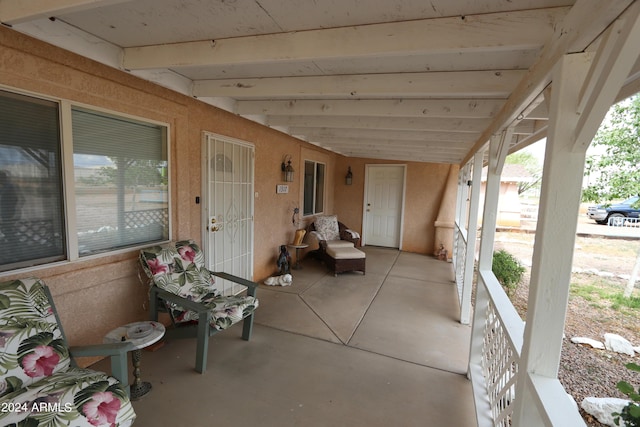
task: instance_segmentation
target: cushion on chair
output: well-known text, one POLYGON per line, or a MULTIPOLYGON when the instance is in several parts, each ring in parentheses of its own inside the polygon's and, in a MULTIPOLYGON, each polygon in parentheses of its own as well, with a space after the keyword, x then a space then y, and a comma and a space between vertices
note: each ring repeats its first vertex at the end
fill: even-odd
POLYGON ((36 277, 0 283, 0 406, 0 425, 43 426, 71 425, 75 427, 89 427, 107 425, 130 426, 135 418, 135 414, 126 392, 116 379, 101 372, 71 367, 70 353, 43 282, 36 277))
MULTIPOLYGON (((148 276, 153 278, 154 284, 164 290, 180 296, 205 305, 211 309, 211 325, 219 330, 225 329, 241 320, 257 308, 258 300, 251 296, 221 296, 215 285, 214 277, 204 265, 204 254, 196 243, 191 240, 187 240, 161 246, 156 246, 142 250, 140 254, 141 263, 148 276)), ((177 304, 171 303, 168 308, 175 323, 184 323, 198 320, 198 314, 193 311, 185 310, 177 304)))
POLYGON ((70 357, 68 349, 65 344, 54 313, 40 280, 33 278, 0 283, 0 364, 4 378, 6 378, 5 384, 0 384, 0 396, 29 385, 56 372, 68 369, 70 365, 70 357))
POLYGON ((136 416, 126 392, 114 378, 93 370, 77 368, 70 368, 65 371, 60 371, 33 383, 29 387, 21 388, 0 398, 0 402, 11 402, 21 410, 0 411, 0 425, 16 425, 27 418, 34 421, 33 425, 26 422, 25 426, 48 425, 72 425, 76 427, 115 426, 127 426, 132 424, 136 416), (53 423, 53 418, 59 422, 53 423))
POLYGON ((204 266, 204 255, 196 243, 192 241, 179 241, 174 244, 170 244, 148 248, 141 251, 141 263, 148 276, 153 278, 155 285, 167 291, 185 298, 198 302, 206 301, 219 295, 218 291, 215 286, 215 282, 209 271, 204 266))
POLYGON ((320 215, 315 218, 314 222, 315 230, 323 236, 325 240, 329 241, 332 240, 340 240, 339 226, 336 215, 320 215))

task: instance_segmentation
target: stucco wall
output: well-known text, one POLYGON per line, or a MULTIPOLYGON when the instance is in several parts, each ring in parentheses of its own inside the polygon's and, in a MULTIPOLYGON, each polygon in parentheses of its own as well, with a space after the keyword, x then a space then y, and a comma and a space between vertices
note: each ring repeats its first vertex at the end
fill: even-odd
MULTIPOLYGON (((402 250, 410 252, 425 254, 432 254, 435 243, 435 223, 444 195, 450 168, 458 169, 457 165, 429 163, 384 161, 375 159, 347 158, 341 156, 336 159, 334 197, 334 210, 341 221, 351 228, 361 233, 363 228, 363 213, 366 165, 379 164, 402 164, 407 166, 402 241, 402 250), (345 176, 350 165, 353 175, 353 181, 351 186, 345 185, 345 176)), ((455 214, 455 209, 450 210, 455 214)))
MULTIPOLYGON (((338 214, 345 223, 358 230, 362 230, 362 207, 365 164, 377 162, 361 159, 348 159, 177 93, 22 35, 0 26, 0 88, 64 100, 166 123, 170 130, 170 160, 172 239, 193 238, 200 242, 202 234, 201 206, 194 201, 201 195, 201 157, 202 133, 206 131, 249 142, 255 146, 254 279, 260 281, 274 273, 278 246, 290 242, 294 233, 291 217, 294 207, 301 207, 304 159, 325 162, 327 178, 325 212, 338 214), (276 194, 276 185, 282 183, 280 165, 285 154, 290 154, 296 173, 288 194, 276 194), (352 166, 355 184, 347 187, 343 183, 348 164, 352 166)), ((147 318, 147 287, 139 282, 136 250, 82 260, 0 274, 0 281, 33 275, 44 279, 51 289, 69 340, 73 345, 99 342, 104 333, 121 324, 147 318)), ((449 165, 408 163, 403 250, 428 253, 433 244, 433 227, 449 165)))

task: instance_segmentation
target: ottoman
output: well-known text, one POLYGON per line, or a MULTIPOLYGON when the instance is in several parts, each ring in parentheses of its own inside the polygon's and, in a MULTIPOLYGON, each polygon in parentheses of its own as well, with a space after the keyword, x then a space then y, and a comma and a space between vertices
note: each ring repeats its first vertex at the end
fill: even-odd
POLYGON ((326 250, 326 256, 325 261, 327 265, 333 272, 335 277, 339 273, 349 271, 359 271, 365 274, 366 254, 352 246, 338 246, 336 247, 328 246, 326 250))

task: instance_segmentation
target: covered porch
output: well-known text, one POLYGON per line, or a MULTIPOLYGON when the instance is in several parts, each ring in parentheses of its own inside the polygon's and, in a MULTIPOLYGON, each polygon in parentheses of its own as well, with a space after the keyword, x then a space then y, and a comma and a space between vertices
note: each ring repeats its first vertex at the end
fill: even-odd
MULTIPOLYGON (((205 418, 266 423, 304 425, 351 424, 521 426, 585 424, 557 379, 585 152, 610 105, 640 90, 640 2, 629 0, 434 2, 426 9, 421 2, 377 2, 368 11, 358 2, 304 2, 305 20, 296 19, 284 2, 220 2, 215 10, 195 1, 179 1, 202 12, 178 15, 174 2, 105 0, 18 4, 0 0, 2 89, 53 99, 69 110, 70 104, 95 107, 164 123, 170 131, 171 239, 205 237, 208 220, 199 204, 202 193, 202 133, 211 131, 257 145, 252 203, 255 207, 255 246, 269 247, 252 256, 254 279, 260 281, 273 272, 271 249, 287 242, 292 208, 301 205, 305 182, 300 170, 308 159, 327 166, 325 213, 334 213, 364 236, 368 275, 325 276, 323 270, 306 266, 290 289, 261 289, 256 335, 248 344, 227 333, 214 338, 208 365, 223 368, 198 377, 191 369, 194 342, 171 344, 145 356, 142 375, 156 385, 152 394, 135 405, 142 426, 173 420, 199 426, 205 418), (491 272, 500 176, 506 155, 546 137, 547 146, 526 328, 491 272), (399 252, 385 252, 366 245, 365 175, 368 164, 408 163, 399 252), (281 158, 292 155, 299 174, 289 193, 279 193, 281 158), (440 243, 448 247, 453 263, 436 262, 430 256, 440 243), (482 166, 489 166, 484 207, 478 199, 482 166), (356 172, 352 185, 343 184, 347 169, 356 172), (482 209, 481 239, 475 225, 482 209)), ((145 293, 136 278, 136 247, 92 258, 68 257, 59 263, 29 269, 52 281, 77 343, 95 338, 96 330, 143 318, 145 293), (86 320, 99 324, 92 331, 86 320)), ((25 274, 18 270, 4 272, 6 278, 25 274)))
POLYGON ((401 425, 406 426, 476 426, 471 384, 466 375, 471 327, 460 324, 452 264, 426 256, 367 246, 368 274, 345 273, 335 277, 317 260, 304 260, 304 269, 294 271, 293 285, 289 287, 260 287, 261 308, 256 313, 254 334, 250 342, 240 340, 235 331, 217 335, 211 340, 207 375, 199 375, 192 368, 195 340, 170 341, 160 349, 142 354, 142 378, 153 383, 152 393, 133 403, 140 425, 202 426, 209 421, 243 425, 284 426, 290 425, 311 426, 346 425, 357 426, 401 425))

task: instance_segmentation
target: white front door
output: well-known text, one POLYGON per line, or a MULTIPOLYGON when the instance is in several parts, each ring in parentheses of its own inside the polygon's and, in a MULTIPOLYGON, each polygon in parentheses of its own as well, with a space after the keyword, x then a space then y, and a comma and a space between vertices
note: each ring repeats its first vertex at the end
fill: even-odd
POLYGON ((400 248, 401 242, 401 230, 403 210, 405 165, 367 165, 366 176, 365 205, 365 212, 363 236, 363 240, 366 245, 400 248))
MULTIPOLYGON (((254 147, 250 144, 205 132, 203 154, 203 197, 203 218, 205 222, 203 243, 206 257, 206 265, 210 270, 228 273, 250 280, 253 275, 253 225, 254 147)), ((225 295, 238 294, 244 287, 216 277, 217 288, 225 295)))

